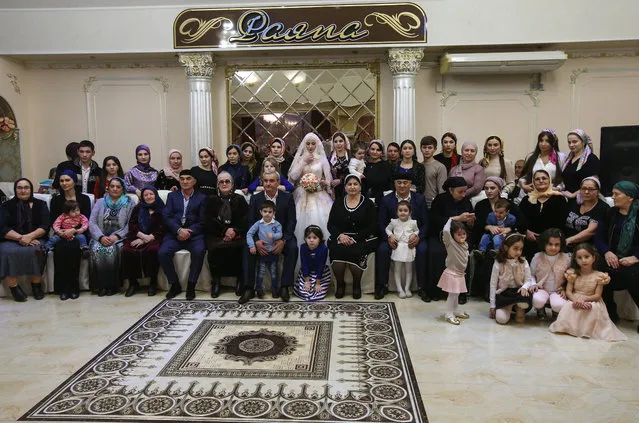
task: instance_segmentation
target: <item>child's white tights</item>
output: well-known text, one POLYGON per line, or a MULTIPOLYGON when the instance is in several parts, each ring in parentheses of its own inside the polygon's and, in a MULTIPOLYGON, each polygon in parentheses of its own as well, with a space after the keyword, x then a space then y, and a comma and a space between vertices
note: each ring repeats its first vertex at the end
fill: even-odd
POLYGON ((458 300, 459 294, 457 293, 448 293, 448 296, 445 305, 445 313, 444 313, 446 318, 451 318, 456 317, 457 313, 458 304, 458 300))
POLYGON ((413 262, 404 262, 394 261, 394 276, 396 287, 397 293, 400 298, 411 297, 412 295, 410 289, 412 283, 413 275, 413 262), (404 284, 401 282, 404 281, 404 284))

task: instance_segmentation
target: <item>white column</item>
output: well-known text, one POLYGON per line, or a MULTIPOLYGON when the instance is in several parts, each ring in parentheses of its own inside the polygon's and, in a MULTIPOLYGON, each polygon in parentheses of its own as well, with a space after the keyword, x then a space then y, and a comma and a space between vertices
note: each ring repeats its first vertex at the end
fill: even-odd
POLYGON ((417 48, 393 48, 388 50, 388 60, 391 71, 393 75, 393 100, 394 104, 393 135, 393 141, 400 143, 407 138, 415 141, 415 121, 416 117, 415 106, 415 76, 420 69, 420 64, 423 57, 423 49, 417 48))
POLYGON ((213 144, 212 135, 212 106, 211 83, 216 64, 213 60, 211 53, 187 53, 183 54, 179 54, 179 62, 185 66, 187 76, 189 83, 190 138, 191 158, 192 165, 199 164, 198 152, 201 148, 206 147, 212 148, 213 144))

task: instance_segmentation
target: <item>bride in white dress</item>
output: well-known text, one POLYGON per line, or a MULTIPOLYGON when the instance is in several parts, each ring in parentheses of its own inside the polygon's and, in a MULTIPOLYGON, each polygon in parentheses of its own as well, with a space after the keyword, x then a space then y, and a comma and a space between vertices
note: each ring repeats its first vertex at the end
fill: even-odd
POLYGON ((320 140, 314 133, 308 133, 303 139, 299 146, 289 171, 289 180, 296 185, 293 195, 296 206, 297 223, 295 233, 298 243, 304 243, 304 229, 311 224, 320 226, 326 239, 330 236, 327 227, 327 223, 333 200, 327 191, 331 185, 331 177, 330 166, 320 140), (301 185, 300 180, 306 173, 313 173, 320 180, 320 189, 315 192, 307 192, 301 185))

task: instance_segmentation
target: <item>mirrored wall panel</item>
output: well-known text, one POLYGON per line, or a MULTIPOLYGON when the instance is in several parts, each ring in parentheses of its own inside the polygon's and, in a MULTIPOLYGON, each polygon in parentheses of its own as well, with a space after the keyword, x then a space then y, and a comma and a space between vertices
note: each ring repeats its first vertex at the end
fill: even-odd
POLYGON ((327 140, 336 131, 343 131, 354 141, 368 142, 377 136, 378 63, 356 67, 351 66, 321 68, 275 69, 232 69, 229 74, 230 138, 233 143, 239 144, 250 141, 265 149, 273 138, 279 137, 284 139, 291 154, 295 153, 296 149, 304 135, 312 131, 319 135, 322 140, 327 140))

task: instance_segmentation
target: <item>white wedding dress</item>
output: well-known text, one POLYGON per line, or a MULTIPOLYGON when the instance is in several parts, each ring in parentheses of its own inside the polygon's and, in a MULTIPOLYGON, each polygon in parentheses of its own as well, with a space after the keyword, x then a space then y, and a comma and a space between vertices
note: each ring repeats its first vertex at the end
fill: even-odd
POLYGON ((326 241, 330 235, 327 228, 328 219, 333 202, 333 200, 327 191, 323 188, 316 192, 308 193, 299 183, 301 177, 309 172, 315 174, 320 181, 324 180, 330 186, 331 177, 330 168, 320 141, 317 139, 317 143, 316 152, 319 154, 314 154, 314 160, 310 163, 306 163, 306 158, 309 154, 305 147, 305 140, 311 135, 317 137, 313 134, 307 134, 300 146, 289 171, 289 178, 296 186, 293 195, 296 207, 296 212, 297 222, 295 233, 299 245, 304 242, 304 231, 307 226, 312 225, 318 225, 322 230, 326 241))

